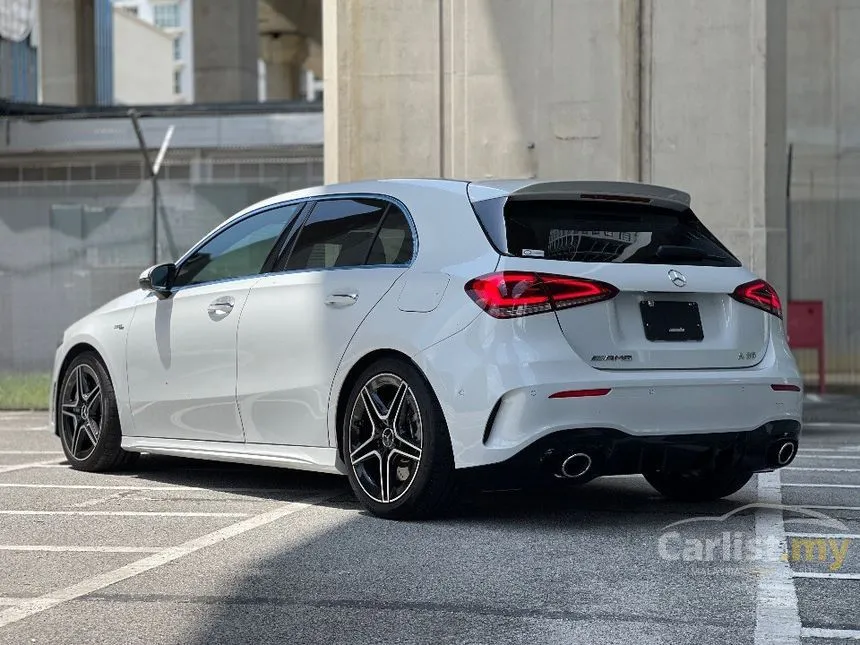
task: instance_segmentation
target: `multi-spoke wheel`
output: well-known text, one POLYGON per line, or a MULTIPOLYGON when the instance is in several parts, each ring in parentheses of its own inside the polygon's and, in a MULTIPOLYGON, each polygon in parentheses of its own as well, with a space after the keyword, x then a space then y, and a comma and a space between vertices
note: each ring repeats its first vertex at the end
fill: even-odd
POLYGON ((120 446, 121 434, 112 383, 101 361, 95 354, 87 352, 76 357, 65 371, 60 389, 56 419, 64 452, 68 461, 74 468, 91 471, 102 471, 114 469, 128 464, 138 455, 123 451, 120 446))
POLYGON ((423 377, 414 367, 398 360, 384 359, 368 368, 357 380, 348 399, 343 420, 342 440, 343 454, 352 487, 361 502, 374 514, 389 518, 415 518, 428 516, 440 509, 450 494, 453 482, 453 460, 449 437, 437 401, 423 377))
POLYGON ((103 400, 100 380, 92 367, 85 363, 81 363, 71 370, 64 384, 61 401, 61 432, 70 457, 83 462, 91 455, 97 446, 104 414, 103 400))

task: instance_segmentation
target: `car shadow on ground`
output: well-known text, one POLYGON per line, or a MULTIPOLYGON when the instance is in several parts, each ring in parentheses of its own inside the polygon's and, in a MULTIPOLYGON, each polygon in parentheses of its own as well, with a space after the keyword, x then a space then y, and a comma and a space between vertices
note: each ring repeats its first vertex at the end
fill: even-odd
MULTIPOLYGON (((705 504, 675 502, 662 497, 648 485, 642 477, 601 477, 580 486, 563 486, 539 489, 483 490, 474 486, 461 488, 449 508, 439 519, 446 522, 468 523, 532 521, 564 514, 603 513, 608 522, 616 521, 618 514, 719 515, 756 500, 755 478, 747 487, 731 498, 705 504)), ((353 494, 345 477, 278 468, 150 455, 143 455, 133 466, 115 475, 151 485, 182 486, 218 492, 233 491, 237 495, 276 502, 301 501, 311 495, 331 494, 329 500, 319 505, 340 508, 353 508, 366 515, 353 494)))

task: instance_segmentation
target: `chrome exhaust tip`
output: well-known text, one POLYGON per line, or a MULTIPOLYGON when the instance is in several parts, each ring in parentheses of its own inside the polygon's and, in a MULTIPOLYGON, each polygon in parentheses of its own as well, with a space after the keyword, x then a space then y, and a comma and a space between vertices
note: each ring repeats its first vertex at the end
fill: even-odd
POLYGON ((575 479, 584 476, 590 469, 592 465, 592 460, 590 456, 584 453, 574 453, 566 458, 562 463, 560 471, 562 476, 569 479, 575 479))
POLYGON ((776 461, 779 466, 784 466, 791 462, 795 454, 796 449, 794 443, 795 442, 787 441, 781 445, 776 454, 776 461))

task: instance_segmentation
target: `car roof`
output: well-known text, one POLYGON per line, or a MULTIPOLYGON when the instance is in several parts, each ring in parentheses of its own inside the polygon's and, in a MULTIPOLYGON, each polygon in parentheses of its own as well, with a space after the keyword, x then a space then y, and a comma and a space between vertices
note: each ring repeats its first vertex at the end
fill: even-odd
POLYGON ((678 208, 688 208, 691 202, 690 195, 677 189, 638 182, 573 180, 569 181, 529 179, 468 180, 464 179, 432 178, 392 178, 343 183, 325 184, 276 195, 251 205, 227 220, 225 224, 250 212, 289 201, 347 194, 375 193, 386 194, 402 192, 392 188, 405 188, 412 187, 462 193, 467 188, 470 199, 474 202, 503 197, 518 199, 575 199, 596 195, 648 199, 678 208))

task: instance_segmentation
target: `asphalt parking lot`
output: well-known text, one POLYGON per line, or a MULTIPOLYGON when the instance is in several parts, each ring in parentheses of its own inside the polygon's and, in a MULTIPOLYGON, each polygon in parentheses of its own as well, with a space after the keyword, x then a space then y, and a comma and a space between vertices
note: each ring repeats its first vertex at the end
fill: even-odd
POLYGON ((131 472, 103 476, 72 471, 64 463, 58 440, 47 432, 44 413, 0 413, 0 643, 204 644, 215 643, 649 643, 845 643, 860 636, 860 403, 852 398, 813 399, 807 405, 808 422, 799 456, 788 470, 756 479, 730 499, 702 506, 663 501, 640 477, 602 478, 562 497, 512 492, 470 496, 450 518, 426 523, 391 523, 367 516, 355 502, 344 479, 272 469, 144 456, 131 472), (744 545, 775 538, 785 545, 786 559, 754 558, 744 545), (767 508, 779 504, 803 506, 804 513, 767 508), (709 522, 676 522, 704 517, 721 517, 709 522))

